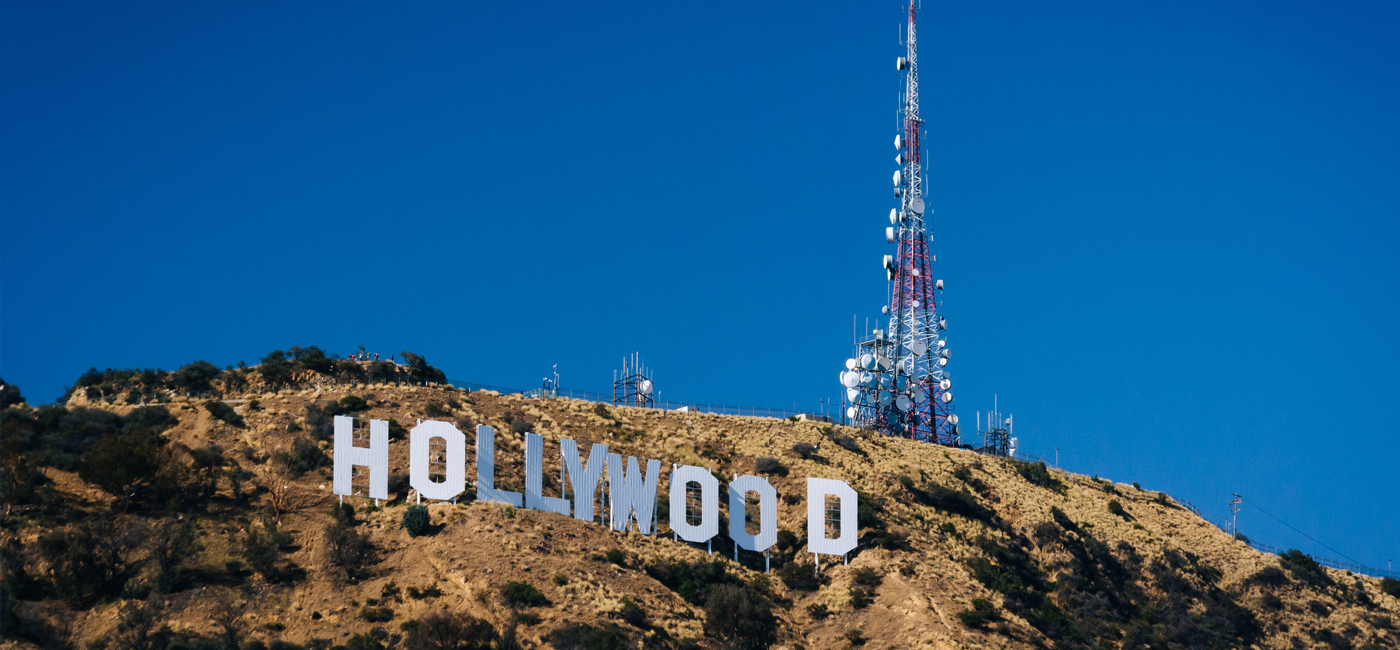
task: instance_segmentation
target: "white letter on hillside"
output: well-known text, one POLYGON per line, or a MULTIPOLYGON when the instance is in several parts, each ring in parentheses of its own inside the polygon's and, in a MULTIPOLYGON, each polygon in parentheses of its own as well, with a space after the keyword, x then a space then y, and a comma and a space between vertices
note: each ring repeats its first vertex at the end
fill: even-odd
POLYGON ((606 463, 608 445, 593 443, 591 449, 586 467, 581 463, 576 442, 569 439, 561 439, 561 451, 565 464, 568 478, 572 486, 574 518, 585 521, 594 522, 595 498, 599 482, 606 463))
POLYGON ((611 504, 611 524, 614 531, 627 531, 634 512, 636 517, 638 531, 644 535, 651 534, 652 517, 655 506, 658 476, 660 465, 658 460, 648 459, 646 475, 642 476, 637 459, 633 457, 627 457, 627 470, 624 474, 623 460, 620 455, 609 453, 607 457, 608 464, 611 504))
POLYGON ((369 497, 377 499, 387 499, 388 465, 388 421, 370 420, 369 448, 354 446, 352 418, 347 416, 334 416, 334 444, 333 493, 339 495, 353 495, 353 466, 366 466, 369 471, 369 497))
POLYGON ((465 488, 465 435, 449 422, 425 420, 410 431, 410 486, 417 490, 421 497, 446 501, 456 498, 465 488), (433 439, 442 439, 445 447, 445 479, 441 482, 433 482, 430 477, 431 461, 430 446, 433 439))
POLYGON ((541 435, 534 433, 526 433, 526 453, 525 476, 526 481, 525 506, 527 508, 566 515, 570 514, 569 502, 561 497, 546 497, 542 495, 543 472, 543 453, 544 441, 541 435))
POLYGON ((670 486, 670 518, 669 525, 679 538, 691 542, 706 542, 718 533, 718 480, 706 469, 693 466, 682 466, 673 471, 670 486), (687 509, 686 486, 690 483, 698 483, 701 487, 701 521, 697 526, 687 523, 687 509))
POLYGON ((493 427, 482 425, 477 425, 477 500, 483 502, 498 502, 517 507, 522 507, 522 497, 521 493, 494 488, 494 437, 495 431, 493 427))
POLYGON ((729 483, 729 536, 742 549, 763 552, 777 541, 777 494, 775 488, 764 478, 748 475, 744 475, 729 483), (759 533, 753 536, 746 531, 747 518, 746 495, 750 492, 757 492, 759 496, 759 533))
POLYGON ((857 493, 844 481, 830 479, 808 478, 807 507, 809 550, 815 554, 842 555, 854 549, 857 544, 857 493), (826 498, 829 494, 839 498, 840 537, 832 540, 826 536, 826 498))

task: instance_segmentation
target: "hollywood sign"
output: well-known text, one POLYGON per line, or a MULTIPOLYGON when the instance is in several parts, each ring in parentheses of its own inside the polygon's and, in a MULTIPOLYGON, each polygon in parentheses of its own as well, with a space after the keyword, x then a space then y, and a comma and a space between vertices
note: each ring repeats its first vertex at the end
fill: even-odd
MULTIPOLYGON (((634 527, 642 535, 652 534, 656 523, 656 498, 661 461, 646 458, 644 473, 638 459, 608 452, 608 445, 593 443, 585 463, 574 440, 560 439, 560 451, 572 499, 543 495, 543 437, 534 433, 525 434, 525 490, 523 494, 495 487, 495 428, 478 424, 476 428, 476 500, 570 516, 583 521, 595 522, 595 504, 605 468, 608 476, 607 509, 612 511, 605 526, 622 533, 634 527)), ((410 485, 422 498, 453 501, 466 490, 466 437, 453 423, 424 419, 410 431, 410 485), (430 446, 435 439, 445 448, 445 477, 439 482, 430 479, 430 446)), ((857 493, 843 480, 807 478, 808 547, 813 554, 844 555, 857 547, 857 493), (825 522, 827 497, 835 497, 840 524, 838 537, 828 537, 825 522)), ((678 539, 699 543, 709 543, 718 533, 719 509, 719 481, 707 468, 674 465, 670 476, 669 525, 678 539), (687 488, 693 484, 700 488, 700 515, 698 524, 688 523, 687 488)), ((763 553, 777 541, 777 492, 766 478, 743 474, 728 484, 728 535, 739 548, 763 553), (758 495, 758 534, 747 533, 749 518, 746 503, 749 493, 758 495)), ((368 468, 368 497, 388 500, 388 421, 370 420, 368 448, 354 445, 352 417, 334 417, 334 495, 352 496, 355 467, 368 468)))

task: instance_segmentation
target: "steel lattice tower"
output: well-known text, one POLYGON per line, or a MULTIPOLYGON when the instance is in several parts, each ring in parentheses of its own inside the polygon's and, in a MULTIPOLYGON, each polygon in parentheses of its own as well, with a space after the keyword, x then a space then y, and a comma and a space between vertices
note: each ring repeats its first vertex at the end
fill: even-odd
POLYGON ((860 342, 858 357, 849 361, 841 380, 848 390, 848 413, 857 424, 890 434, 952 446, 958 443, 957 417, 952 412, 951 382, 946 368, 950 354, 940 332, 946 329, 946 320, 940 315, 942 282, 932 276, 929 228, 933 211, 927 207, 921 145, 923 126, 919 110, 916 7, 912 1, 909 8, 905 57, 897 59, 897 68, 904 72, 905 87, 901 99, 902 132, 895 137, 896 161, 901 167, 894 175, 894 194, 901 204, 890 212, 891 226, 886 229, 886 241, 897 246, 895 254, 885 256, 884 264, 891 286, 888 330, 878 331, 860 342))

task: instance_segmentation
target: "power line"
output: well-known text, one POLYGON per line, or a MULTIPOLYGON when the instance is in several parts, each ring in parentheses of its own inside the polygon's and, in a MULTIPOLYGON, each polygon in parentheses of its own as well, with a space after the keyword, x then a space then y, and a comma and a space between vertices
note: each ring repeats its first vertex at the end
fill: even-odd
POLYGON ((1358 565, 1362 563, 1333 548, 1289 524, 1266 510, 1251 500, 1246 500, 1246 502, 1257 509, 1261 512, 1293 531, 1297 533, 1358 565))

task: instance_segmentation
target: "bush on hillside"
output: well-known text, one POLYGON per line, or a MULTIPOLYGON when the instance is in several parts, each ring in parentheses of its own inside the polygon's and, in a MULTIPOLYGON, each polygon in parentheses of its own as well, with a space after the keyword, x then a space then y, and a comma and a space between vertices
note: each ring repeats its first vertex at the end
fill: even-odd
POLYGON ((192 362, 171 373, 169 380, 170 384, 181 392, 198 394, 212 390, 211 382, 219 376, 220 372, 218 367, 209 362, 200 360, 192 362))
POLYGON ((409 351, 403 351, 399 353, 404 359, 408 366, 408 370, 411 377, 418 381, 442 383, 446 381, 445 373, 427 363, 426 359, 422 356, 409 351))
POLYGON ((204 409, 210 413, 214 418, 236 427, 243 428, 246 424, 242 417, 229 405, 219 400, 210 400, 204 403, 204 409))
POLYGON ((987 622, 996 620, 998 616, 994 604, 988 600, 979 598, 972 601, 972 607, 958 614, 959 619, 966 627, 977 629, 984 627, 987 622))
POLYGON ((1290 549, 1289 551, 1279 554, 1281 565, 1291 573, 1294 579, 1314 587, 1331 587, 1334 583, 1323 567, 1316 562, 1312 557, 1296 549, 1290 549))
POLYGON ((1064 492, 1065 486, 1049 472, 1048 468, 1043 461, 1028 462, 1016 461, 1017 471, 1020 476, 1031 484, 1058 492, 1064 492))
POLYGON ((752 587, 746 585, 719 585, 710 589, 706 598, 704 630, 707 636, 739 648, 750 649, 766 649, 776 642, 777 619, 772 612, 772 604, 752 587))
POLYGON ((407 650, 489 650, 499 635, 491 624, 462 612, 443 611, 431 613, 403 627, 408 632, 403 644, 407 650))
POLYGON ((835 439, 836 444, 849 451, 859 454, 863 454, 864 453, 858 442, 852 437, 848 435, 843 435, 835 439))
POLYGON ((332 571, 347 580, 357 580, 364 576, 366 568, 374 561, 376 550, 368 536, 356 529, 352 513, 349 518, 342 518, 325 528, 324 537, 327 561, 332 571))
POLYGON ((427 531, 430 523, 430 516, 426 506, 418 505, 412 505, 407 508, 402 519, 402 526, 411 537, 416 537, 427 531))
POLYGON ((754 471, 759 474, 763 474, 781 476, 787 476, 789 470, 778 459, 770 457, 760 457, 754 460, 754 471))
POLYGON ((527 583, 516 581, 509 581, 501 589, 502 600, 511 607, 533 607, 546 605, 550 602, 538 589, 527 583))
POLYGON ((809 459, 817 453, 818 449, 815 445, 805 442, 798 442, 791 449, 792 452, 804 459, 809 459))
POLYGON ((1394 597, 1400 598, 1400 580, 1388 577, 1382 579, 1381 585, 1380 587, 1382 592, 1394 597))
POLYGON ((627 650, 632 647, 626 634, 618 625, 612 624, 602 627, 597 627, 582 623, 569 623, 553 632, 549 637, 550 645, 557 650, 627 650))
POLYGON ((10 383, 7 383, 0 377, 0 409, 4 409, 12 405, 26 403, 18 386, 10 383))

